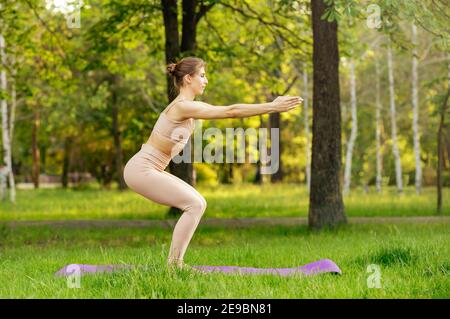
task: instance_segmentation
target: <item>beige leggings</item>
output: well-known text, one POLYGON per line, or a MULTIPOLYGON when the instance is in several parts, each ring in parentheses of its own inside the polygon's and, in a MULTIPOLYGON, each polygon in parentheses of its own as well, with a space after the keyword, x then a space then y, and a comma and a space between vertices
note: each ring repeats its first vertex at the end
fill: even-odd
POLYGON ((181 209, 183 213, 174 227, 171 245, 169 250, 168 263, 170 265, 182 266, 185 252, 205 210, 207 205, 206 201, 202 195, 190 185, 181 179, 165 171, 164 170, 170 162, 170 157, 152 146, 148 144, 142 144, 141 150, 134 155, 127 163, 124 169, 124 179, 129 188, 148 199, 160 204, 181 209))

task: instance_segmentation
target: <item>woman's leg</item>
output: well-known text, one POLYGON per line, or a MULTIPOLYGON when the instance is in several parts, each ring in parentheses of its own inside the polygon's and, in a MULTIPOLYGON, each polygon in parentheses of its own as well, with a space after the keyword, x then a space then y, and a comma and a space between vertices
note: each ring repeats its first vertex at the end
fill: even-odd
MULTIPOLYGON (((194 188, 192 186, 181 179, 163 170, 162 173, 172 180, 174 183, 183 185, 185 189, 189 190, 191 194, 198 198, 201 204, 195 209, 203 212, 200 214, 187 214, 183 211, 182 215, 175 226, 173 233, 171 245, 169 251, 168 264, 170 265, 175 264, 182 267, 185 252, 190 241, 194 233, 207 206, 207 203, 203 196, 194 188)), ((198 205, 198 202, 194 201, 194 205, 198 205)), ((173 205, 172 205, 174 207, 178 207, 173 205)))
POLYGON ((143 171, 141 165, 127 165, 124 173, 124 177, 127 184, 132 190, 157 203, 181 209, 183 213, 174 228, 168 259, 169 265, 173 265, 182 266, 185 252, 206 208, 206 200, 192 186, 175 176, 167 172, 149 168, 143 171))

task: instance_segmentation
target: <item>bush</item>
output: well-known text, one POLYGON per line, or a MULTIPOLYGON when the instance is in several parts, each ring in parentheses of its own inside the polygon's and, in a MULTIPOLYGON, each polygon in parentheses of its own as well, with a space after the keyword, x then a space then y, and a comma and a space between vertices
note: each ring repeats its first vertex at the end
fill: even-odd
POLYGON ((196 182, 200 184, 204 184, 214 186, 218 185, 218 179, 217 172, 207 163, 193 163, 196 174, 196 182))

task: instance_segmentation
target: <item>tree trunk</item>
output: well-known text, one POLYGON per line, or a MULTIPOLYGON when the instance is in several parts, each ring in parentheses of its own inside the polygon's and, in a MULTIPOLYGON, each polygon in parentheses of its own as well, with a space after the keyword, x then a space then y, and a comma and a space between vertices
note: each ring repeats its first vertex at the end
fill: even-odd
POLYGON ((311 152, 310 139, 309 116, 309 105, 308 82, 308 75, 307 70, 306 63, 303 63, 303 96, 304 102, 303 100, 304 106, 304 122, 306 142, 305 157, 306 155, 306 184, 308 192, 310 191, 311 171, 311 152))
POLYGON ((188 55, 194 55, 197 48, 196 37, 196 23, 195 15, 196 17, 197 0, 182 0, 182 28, 181 51, 188 55))
POLYGON ((395 162, 395 167, 397 187, 398 193, 402 193, 403 191, 402 171, 400 155, 397 140, 396 112, 395 103, 395 91, 394 87, 393 64, 392 55, 391 42, 389 38, 388 53, 388 67, 390 99, 391 123, 391 135, 393 147, 393 151, 395 162))
POLYGON ((323 0, 312 0, 313 52, 313 125, 310 204, 308 221, 310 228, 318 229, 348 222, 344 213, 344 206, 342 198, 340 178, 341 162, 341 131, 339 77, 339 60, 337 26, 336 21, 330 22, 320 19, 326 8, 323 0))
POLYGON ((70 159, 72 147, 72 138, 70 137, 66 137, 64 147, 64 153, 63 166, 62 175, 61 179, 63 188, 67 188, 69 185, 68 176, 70 169, 70 159))
MULTIPOLYGON (((178 21, 177 14, 178 16, 177 0, 161 0, 161 3, 163 11, 163 16, 165 27, 165 46, 166 64, 175 62, 180 55, 180 50, 178 28, 178 21)), ((171 173, 191 185, 193 182, 193 170, 192 163, 187 163, 181 162, 177 164, 170 160, 169 169, 171 173)), ((171 78, 167 75, 167 91, 169 103, 173 101, 178 94, 171 78)), ((171 207, 168 212, 168 217, 178 216, 182 213, 181 210, 175 207, 171 207)), ((190 143, 192 143, 190 138, 190 143)), ((183 18, 184 20, 184 13, 183 18)))
MULTIPOLYGON (((177 16, 178 12, 177 4, 177 0, 161 0, 161 4, 162 8, 164 24, 165 28, 165 52, 166 64, 174 62, 179 57, 180 51, 179 43, 178 24, 177 16)), ((166 77, 167 83, 167 94, 170 102, 176 97, 177 93, 175 87, 171 78, 168 76, 166 77)))
POLYGON ((11 68, 12 72, 11 77, 11 108, 9 120, 9 130, 10 136, 9 138, 12 144, 14 133, 15 115, 17 103, 16 95, 17 97, 16 90, 16 78, 17 72, 15 62, 16 62, 15 57, 15 51, 13 51, 13 53, 11 57, 11 68))
MULTIPOLYGON (((189 14, 195 14, 195 5, 192 10, 192 4, 189 4, 185 1, 183 1, 183 21, 182 44, 183 48, 180 48, 179 41, 177 13, 178 15, 177 0, 161 0, 165 29, 165 45, 166 63, 168 64, 176 61, 180 57, 182 49, 192 49, 196 46, 191 42, 195 41, 195 33, 193 33, 192 19, 189 19, 189 14)), ((191 185, 193 184, 193 170, 192 163, 186 163, 182 162, 177 164, 172 161, 169 164, 169 168, 171 173, 185 181, 191 185)), ((167 92, 170 104, 178 94, 171 78, 167 75, 167 92)), ((189 143, 193 143, 191 139, 189 143)))
MULTIPOLYGON (((281 120, 280 113, 270 113, 269 116, 270 129, 274 128, 279 130, 280 134, 278 135, 280 136, 279 141, 279 167, 277 171, 275 173, 271 174, 271 183, 275 183, 282 182, 283 177, 282 162, 281 158, 282 158, 282 148, 281 127, 281 120)), ((272 100, 276 98, 274 96, 274 98, 272 100)), ((270 155, 274 156, 273 154, 270 155)))
POLYGON ((11 163, 11 168, 9 172, 9 176, 10 196, 12 201, 15 202, 16 195, 15 184, 12 156, 13 139, 16 105, 16 74, 17 74, 15 62, 15 48, 14 46, 11 58, 11 68, 12 72, 11 77, 11 107, 9 117, 9 141, 10 145, 11 163))
MULTIPOLYGON (((443 188, 442 172, 444 156, 443 144, 444 136, 445 116, 447 111, 448 105, 448 101, 450 94, 450 63, 448 63, 448 84, 447 93, 442 106, 440 114, 440 121, 438 131, 438 137, 437 135, 438 140, 437 151, 438 156, 437 177, 437 214, 442 214, 442 186, 443 188)), ((450 54, 446 55, 450 58, 450 54)), ((449 159, 450 162, 450 156, 449 159)))
POLYGON ((32 177, 33 183, 35 188, 39 188, 40 165, 40 153, 38 145, 38 133, 40 126, 39 103, 32 102, 33 119, 32 130, 32 156, 33 160, 32 165, 32 177))
POLYGON ((418 73, 417 44, 417 28, 414 23, 412 26, 412 42, 413 46, 412 57, 412 96, 413 118, 413 125, 412 123, 413 131, 414 148, 415 160, 415 183, 416 193, 419 194, 421 193, 422 183, 422 174, 420 152, 420 139, 418 123, 419 116, 418 105, 418 73))
POLYGON ((110 79, 111 106, 112 118, 112 132, 114 143, 114 153, 115 151, 114 160, 115 169, 117 173, 117 179, 119 190, 125 190, 127 187, 122 174, 124 167, 123 161, 123 157, 121 145, 121 133, 119 125, 119 109, 117 93, 118 87, 118 75, 112 75, 110 79))
POLYGON ((376 189, 377 193, 381 193, 382 173, 382 163, 381 142, 381 112, 382 108, 380 94, 380 68, 378 60, 375 61, 376 75, 376 189))
POLYGON ((448 101, 450 93, 450 87, 447 91, 446 97, 444 98, 444 102, 441 109, 440 120, 438 131, 438 137, 437 135, 438 140, 437 151, 438 155, 437 178, 437 214, 442 214, 442 186, 443 188, 442 172, 444 156, 443 139, 445 120, 445 115, 447 111, 448 105, 448 101))
POLYGON ((345 165, 344 186, 344 195, 349 193, 351 179, 352 157, 353 149, 357 134, 358 127, 357 126, 357 116, 356 93, 355 75, 354 66, 354 62, 352 58, 350 60, 350 75, 351 105, 351 109, 352 123, 351 134, 347 146, 346 161, 345 165))
MULTIPOLYGON (((4 150, 3 157, 5 165, 5 169, 2 170, 2 180, 6 179, 6 177, 9 177, 10 197, 10 202, 15 202, 14 181, 12 177, 12 166, 11 145, 10 134, 8 125, 9 119, 6 97, 1 99, 0 103, 1 105, 2 127, 2 141, 4 150)), ((6 54, 5 50, 6 46, 5 40, 2 34, 0 34, 0 51, 1 63, 3 66, 0 73, 0 86, 1 90, 5 93, 7 92, 6 63, 6 54)), ((2 191, 2 196, 6 196, 6 184, 2 183, 4 188, 2 191)))
MULTIPOLYGON (((190 55, 195 55, 195 51, 197 47, 196 38, 196 28, 199 21, 204 14, 213 7, 214 3, 205 5, 203 2, 199 5, 197 0, 182 0, 182 35, 181 48, 179 43, 178 24, 178 15, 177 0, 161 0, 161 4, 165 29, 165 56, 167 64, 174 62, 183 54, 190 55)), ((181 162, 179 163, 170 162, 169 165, 170 172, 191 185, 194 185, 194 174, 191 153, 191 159, 190 163, 181 162)), ((170 77, 166 76, 169 103, 173 101, 178 94, 170 77)), ((168 213, 169 216, 179 216, 182 212, 177 208, 171 207, 168 213)), ((190 149, 193 150, 193 139, 190 139, 188 143, 190 143, 190 149)))
MULTIPOLYGON (((261 159, 259 145, 259 131, 258 133, 258 139, 256 144, 258 155, 258 159, 256 163, 256 170, 255 177, 253 181, 254 184, 262 184, 263 182, 261 171, 261 159)), ((259 115, 260 123, 260 128, 264 128, 265 127, 264 120, 262 115, 259 115)))

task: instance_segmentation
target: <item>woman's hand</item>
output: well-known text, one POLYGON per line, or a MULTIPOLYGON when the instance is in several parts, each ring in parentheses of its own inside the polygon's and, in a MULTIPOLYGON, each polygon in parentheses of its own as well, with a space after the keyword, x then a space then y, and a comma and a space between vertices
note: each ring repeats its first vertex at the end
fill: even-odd
POLYGON ((275 109, 275 112, 285 112, 290 110, 298 106, 304 100, 299 96, 278 96, 276 99, 271 102, 275 109))

